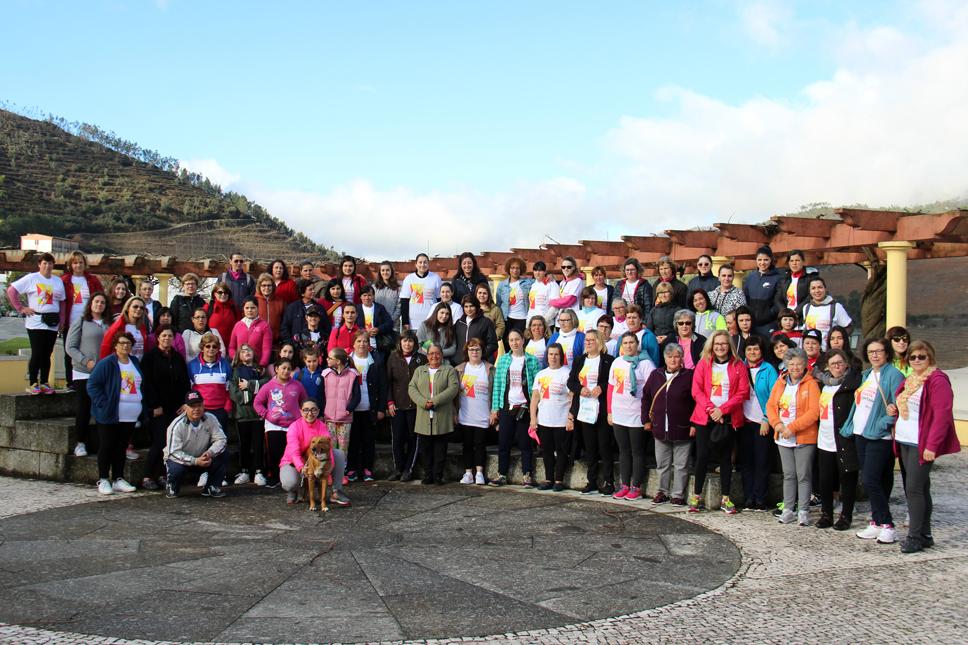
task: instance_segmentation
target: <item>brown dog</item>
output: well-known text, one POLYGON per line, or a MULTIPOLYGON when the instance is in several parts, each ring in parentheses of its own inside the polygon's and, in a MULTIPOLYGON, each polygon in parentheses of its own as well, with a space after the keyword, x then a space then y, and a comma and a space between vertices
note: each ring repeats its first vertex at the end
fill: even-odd
POLYGON ((319 483, 321 496, 320 509, 323 513, 328 511, 327 500, 327 485, 332 472, 333 466, 331 459, 331 438, 323 436, 316 436, 312 440, 304 456, 306 465, 305 471, 308 490, 309 510, 313 511, 317 510, 315 495, 317 483, 319 483))

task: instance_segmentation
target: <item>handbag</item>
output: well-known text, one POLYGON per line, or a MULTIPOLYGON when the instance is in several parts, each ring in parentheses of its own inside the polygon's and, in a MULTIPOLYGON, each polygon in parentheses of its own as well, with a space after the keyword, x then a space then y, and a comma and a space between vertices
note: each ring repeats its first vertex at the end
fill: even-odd
POLYGON ((710 441, 713 443, 717 443, 723 441, 728 435, 728 434, 732 429, 730 425, 723 421, 717 422, 719 423, 714 424, 710 432, 710 441))
POLYGON ((45 325, 53 327, 59 326, 60 322, 60 314, 57 312, 49 312, 40 314, 41 320, 45 325))
POLYGON ((587 397, 581 396, 579 402, 579 408, 577 416, 577 420, 585 423, 592 424, 596 423, 599 415, 599 401, 597 397, 587 397))

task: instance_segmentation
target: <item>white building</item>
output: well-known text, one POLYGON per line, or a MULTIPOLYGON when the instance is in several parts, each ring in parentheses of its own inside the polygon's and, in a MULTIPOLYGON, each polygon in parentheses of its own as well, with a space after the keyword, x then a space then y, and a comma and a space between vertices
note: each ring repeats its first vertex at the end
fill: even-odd
POLYGON ((68 253, 79 249, 78 243, 68 239, 39 234, 29 234, 21 236, 21 250, 32 250, 40 252, 59 253, 68 253))

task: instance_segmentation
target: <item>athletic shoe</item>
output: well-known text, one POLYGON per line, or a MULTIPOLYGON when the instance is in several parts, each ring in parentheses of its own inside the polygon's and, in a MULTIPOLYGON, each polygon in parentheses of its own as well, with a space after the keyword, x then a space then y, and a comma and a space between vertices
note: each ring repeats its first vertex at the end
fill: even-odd
POLYGON ((852 518, 841 514, 833 525, 833 529, 837 531, 843 531, 848 530, 851 526, 852 518))
POLYGON ((602 496, 612 496, 615 492, 615 488, 613 482, 605 482, 603 486, 598 490, 602 496))
POLYGON ((809 506, 811 507, 820 505, 821 501, 817 493, 812 493, 809 500, 809 506))
POLYGON ((241 485, 250 483, 251 479, 247 471, 242 471, 234 478, 234 485, 241 485))
POLYGON ((564 484, 560 482, 556 482, 553 486, 552 488, 553 492, 562 492, 566 490, 566 488, 564 484))
POLYGON ((218 498, 222 498, 226 496, 225 492, 219 487, 214 485, 211 485, 204 488, 201 493, 202 497, 218 498))
POLYGON ((350 482, 349 478, 345 475, 344 476, 342 479, 342 485, 345 486, 349 484, 350 482))
POLYGON ((129 445, 125 452, 125 456, 127 460, 132 461, 137 461, 140 457, 139 453, 131 446, 129 445))
POLYGON ((394 472, 386 479, 389 481, 398 481, 401 479, 402 473, 400 472, 394 472))
POLYGON ((412 481, 413 477, 412 472, 408 470, 406 470, 401 474, 400 479, 401 482, 408 482, 412 481))
POLYGON ((39 384, 35 383, 27 387, 26 390, 29 394, 34 395, 40 395, 42 392, 41 388, 39 384))
POLYGON ((696 513, 700 512, 701 501, 698 495, 694 494, 689 496, 688 503, 688 512, 692 513, 696 513))
POLYGON ((934 547, 935 543, 933 536, 922 536, 921 541, 924 548, 930 548, 934 547))
POLYGON ((122 478, 117 478, 114 482, 112 487, 115 492, 127 493, 131 493, 136 491, 136 487, 135 487, 122 478))
POLYGON ((142 481, 142 488, 149 491, 155 491, 159 490, 159 486, 156 481, 149 477, 145 477, 142 481))
POLYGON ((340 491, 334 491, 334 492, 330 500, 330 502, 342 507, 347 507, 351 505, 350 499, 346 495, 340 491))
POLYGON ((810 525, 809 514, 809 510, 805 510, 801 511, 798 511, 797 515, 798 517, 798 521, 799 525, 805 527, 810 525))
POLYGON ((660 490, 655 495, 652 500, 653 505, 659 505, 667 503, 671 500, 666 493, 660 490))
POLYGON ((84 457, 88 455, 87 449, 86 448, 86 444, 83 442, 78 442, 75 447, 73 453, 75 457, 84 457))
POLYGON ((788 524, 792 523, 796 521, 797 517, 795 512, 791 510, 783 510, 778 518, 778 522, 784 524, 788 524))
POLYGON ((256 471, 253 481, 258 486, 267 486, 267 479, 260 471, 256 471))
POLYGON ((815 524, 815 527, 819 529, 824 529, 832 527, 833 523, 829 515, 822 515, 815 524))
POLYGON ((671 504, 675 506, 686 506, 686 501, 684 498, 678 497, 672 497, 670 501, 671 504))
POLYGON ((493 479, 488 483, 492 486, 498 486, 498 487, 507 485, 508 481, 506 476, 501 475, 495 479, 493 479))
POLYGON ((633 487, 635 486, 629 488, 628 492, 625 497, 625 500, 630 501, 635 501, 643 498, 642 497, 640 487, 633 487))
POLYGON ((470 485, 474 483, 474 477, 471 472, 467 471, 464 474, 459 483, 463 485, 470 485))
POLYGON ((533 488, 535 485, 534 476, 530 473, 525 473, 522 482, 522 486, 526 488, 533 488))
POLYGON ((776 504, 776 508, 772 511, 772 514, 777 517, 779 517, 782 513, 784 509, 784 502, 780 502, 776 504))
POLYGON ((172 499, 179 497, 179 492, 177 488, 170 482, 165 485, 166 498, 172 499))
POLYGON ((475 485, 478 485, 482 486, 487 484, 487 482, 483 472, 476 472, 474 480, 475 485))
POLYGON ((354 482, 358 481, 358 476, 356 471, 347 471, 344 477, 344 485, 350 482, 354 482))
POLYGON ((623 484, 618 491, 611 496, 615 499, 625 499, 628 494, 630 490, 629 486, 623 484))
POLYGON ((881 526, 880 533, 876 539, 877 543, 882 544, 892 544, 896 542, 896 535, 894 525, 885 524, 881 526))
POLYGON ((902 553, 915 553, 923 550, 924 546, 922 540, 913 536, 909 536, 903 540, 900 545, 900 549, 902 553))
POLYGON ((100 494, 109 495, 113 494, 113 488, 111 482, 107 479, 100 479, 98 482, 97 489, 100 494))
POLYGON ((46 384, 40 384, 41 394, 47 395, 51 395, 55 393, 55 391, 50 385, 46 384))
POLYGON ((286 504, 291 506, 296 504, 298 497, 296 491, 287 492, 286 497, 286 504))
POLYGON ((598 487, 596 483, 589 482, 581 489, 580 493, 583 495, 587 495, 592 494, 598 491, 598 487))
POLYGON ((872 520, 865 529, 855 534, 858 538, 867 540, 876 539, 880 536, 881 528, 877 525, 872 520))
POLYGON ((208 472, 203 472, 199 478, 197 483, 197 487, 204 488, 208 485, 208 472))
POLYGON ((734 515, 738 513, 736 506, 728 497, 722 499, 720 508, 725 514, 730 515, 734 515))
POLYGON ((768 510, 768 505, 764 502, 756 503, 749 507, 752 510, 756 512, 764 512, 768 510))
POLYGON ((364 469, 363 472, 363 481, 366 482, 373 482, 375 478, 374 477, 372 472, 368 469, 364 469))
POLYGON ((265 487, 271 489, 280 487, 280 480, 274 476, 275 477, 267 478, 265 487))
POLYGON ((553 489, 553 483, 549 481, 545 481, 540 484, 535 488, 540 491, 547 491, 553 489))

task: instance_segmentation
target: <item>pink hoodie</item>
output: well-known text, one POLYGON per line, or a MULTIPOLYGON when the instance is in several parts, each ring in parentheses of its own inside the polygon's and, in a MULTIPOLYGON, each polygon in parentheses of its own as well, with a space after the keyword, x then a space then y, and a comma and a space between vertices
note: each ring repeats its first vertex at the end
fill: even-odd
MULTIPOLYGON (((304 454, 314 437, 319 436, 331 437, 326 424, 318 418, 311 424, 307 424, 305 420, 301 418, 289 426, 287 433, 287 445, 279 466, 280 468, 291 463, 297 471, 301 471, 305 465, 304 454)), ((335 463, 331 447, 330 454, 331 463, 335 463)))

